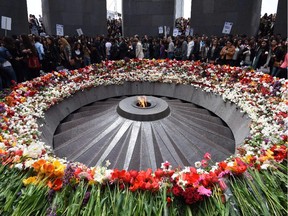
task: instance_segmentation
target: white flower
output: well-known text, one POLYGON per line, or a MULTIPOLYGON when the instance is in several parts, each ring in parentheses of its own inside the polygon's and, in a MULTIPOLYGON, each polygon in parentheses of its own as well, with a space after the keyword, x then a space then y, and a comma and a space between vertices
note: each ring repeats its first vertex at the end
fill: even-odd
POLYGON ((195 168, 200 168, 201 167, 201 163, 202 162, 198 161, 196 162, 195 163, 195 168))
POLYGON ((43 149, 44 151, 44 145, 41 143, 37 143, 33 142, 33 143, 29 145, 30 146, 24 148, 23 152, 23 156, 34 158, 37 158, 41 156, 42 152, 43 149))
POLYGON ((23 170, 23 164, 21 163, 17 163, 19 164, 15 164, 14 167, 20 170, 23 170))

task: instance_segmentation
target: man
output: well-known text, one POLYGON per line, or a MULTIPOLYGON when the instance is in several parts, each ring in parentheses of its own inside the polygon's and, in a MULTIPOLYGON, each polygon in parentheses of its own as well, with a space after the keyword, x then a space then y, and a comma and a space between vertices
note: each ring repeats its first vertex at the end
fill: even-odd
POLYGON ((181 46, 182 54, 182 59, 183 61, 187 60, 187 53, 188 45, 186 39, 185 41, 185 36, 181 36, 182 48, 181 46))
POLYGON ((42 66, 44 58, 45 54, 43 45, 40 41, 40 37, 38 36, 36 36, 34 40, 35 40, 35 44, 34 45, 37 51, 39 60, 42 66))
POLYGON ((107 38, 107 40, 105 44, 106 52, 106 59, 109 60, 111 59, 111 55, 110 52, 112 45, 111 41, 110 43, 110 38, 107 38))
POLYGON ((192 54, 194 46, 194 41, 193 41, 191 36, 189 36, 187 37, 188 41, 188 45, 187 54, 187 59, 190 60, 192 59, 192 54))
POLYGON ((173 59, 174 57, 174 49, 175 49, 173 41, 170 35, 168 38, 168 43, 169 43, 167 51, 168 57, 169 59, 173 59))

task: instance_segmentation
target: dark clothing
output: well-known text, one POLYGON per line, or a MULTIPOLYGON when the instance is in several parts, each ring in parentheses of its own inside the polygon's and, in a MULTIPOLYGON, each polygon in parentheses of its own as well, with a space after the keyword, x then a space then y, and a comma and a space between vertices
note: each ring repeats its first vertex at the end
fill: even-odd
POLYGON ((215 63, 217 63, 217 61, 220 57, 220 53, 221 49, 219 46, 214 47, 213 46, 209 47, 209 49, 207 55, 208 62, 215 63))

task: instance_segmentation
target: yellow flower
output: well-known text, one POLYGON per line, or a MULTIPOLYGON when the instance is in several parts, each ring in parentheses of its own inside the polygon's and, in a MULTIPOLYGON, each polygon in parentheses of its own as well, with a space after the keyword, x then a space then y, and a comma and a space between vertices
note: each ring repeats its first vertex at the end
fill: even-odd
POLYGON ((274 153, 272 151, 268 149, 266 152, 267 158, 270 159, 274 159, 273 155, 274 153))
POLYGON ((54 171, 54 175, 58 176, 59 177, 63 177, 64 175, 64 171, 66 167, 65 165, 61 163, 57 160, 56 159, 53 163, 55 169, 54 171))
POLYGON ((23 184, 26 186, 30 184, 32 184, 36 185, 37 183, 37 176, 32 176, 34 177, 30 177, 28 178, 23 180, 23 184))
POLYGON ((245 162, 249 164, 251 160, 253 157, 252 155, 248 155, 244 157, 243 158, 244 162, 245 162))

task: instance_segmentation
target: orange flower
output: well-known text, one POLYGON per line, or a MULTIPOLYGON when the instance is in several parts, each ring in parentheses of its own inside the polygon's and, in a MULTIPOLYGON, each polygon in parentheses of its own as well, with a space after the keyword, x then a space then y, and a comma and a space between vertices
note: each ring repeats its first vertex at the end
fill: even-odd
POLYGON ((54 166, 50 163, 46 163, 41 167, 40 171, 41 169, 41 172, 46 174, 47 175, 52 175, 54 171, 54 166))
POLYGON ((32 167, 36 170, 34 171, 39 171, 41 168, 46 162, 44 159, 41 159, 32 164, 32 167))

